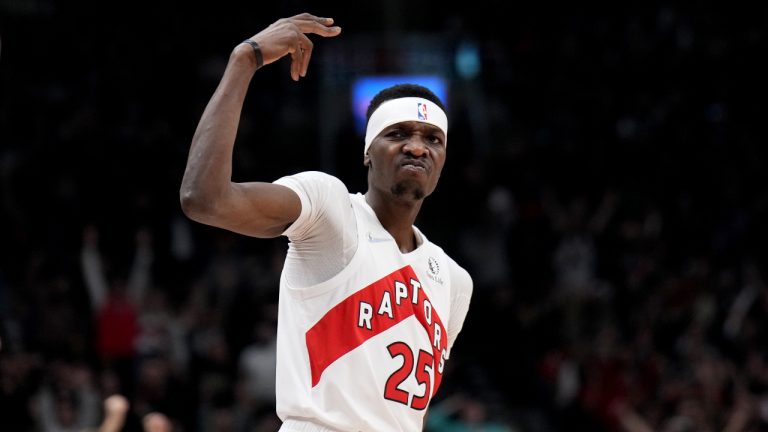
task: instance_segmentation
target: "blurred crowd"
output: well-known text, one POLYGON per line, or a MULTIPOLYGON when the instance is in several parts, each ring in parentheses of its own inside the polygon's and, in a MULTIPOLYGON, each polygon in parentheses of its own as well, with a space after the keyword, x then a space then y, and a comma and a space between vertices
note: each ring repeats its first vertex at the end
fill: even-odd
MULTIPOLYGON (((473 74, 451 73, 451 147, 438 191, 427 199, 417 225, 473 275, 475 286, 470 312, 447 367, 445 379, 427 414, 426 431, 760 432, 768 430, 768 154, 764 113, 767 68, 756 59, 768 49, 767 11, 664 4, 604 11, 516 9, 511 16, 465 5, 454 11, 413 12, 397 31, 426 22, 420 30, 445 35, 451 49, 475 47, 480 63, 473 74)), ((99 21, 92 13, 47 2, 5 2, 0 72, 0 431, 276 431, 280 423, 273 411, 277 288, 287 240, 256 240, 192 223, 181 214, 177 195, 191 135, 232 45, 256 29, 237 9, 175 20, 172 5, 159 5, 150 13, 128 7, 121 21, 99 21), (227 29, 204 30, 206 21, 229 19, 227 29), (129 41, 139 21, 144 34, 129 41)), ((318 134, 316 106, 347 101, 316 101, 320 78, 295 86, 278 66, 258 72, 271 84, 248 95, 235 163, 235 180, 272 180, 299 170, 323 169, 312 139, 318 134)), ((364 192, 365 172, 359 159, 362 138, 341 130, 337 135, 337 174, 355 192, 364 192)), ((383 23, 359 23, 360 9, 329 10, 348 35, 372 29, 385 32, 396 20, 384 13, 383 23)), ((291 12, 275 5, 263 25, 291 12)))

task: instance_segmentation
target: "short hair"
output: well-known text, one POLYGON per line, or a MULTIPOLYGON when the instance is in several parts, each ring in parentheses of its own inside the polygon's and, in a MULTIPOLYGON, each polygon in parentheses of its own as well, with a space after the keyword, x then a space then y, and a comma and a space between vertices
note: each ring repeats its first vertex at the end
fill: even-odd
POLYGON ((404 84, 399 84, 383 89, 372 98, 367 110, 366 116, 367 122, 373 113, 380 105, 389 100, 407 97, 418 97, 432 101, 444 111, 446 111, 444 104, 431 90, 423 86, 415 84, 406 83, 404 84))

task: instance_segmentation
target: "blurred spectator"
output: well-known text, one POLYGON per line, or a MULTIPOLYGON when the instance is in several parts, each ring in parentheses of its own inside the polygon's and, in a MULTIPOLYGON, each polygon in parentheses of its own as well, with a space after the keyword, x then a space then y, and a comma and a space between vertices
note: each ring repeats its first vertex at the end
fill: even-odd
POLYGON ((139 245, 137 256, 128 282, 118 275, 109 281, 99 248, 99 232, 94 226, 87 226, 83 233, 83 242, 81 254, 81 263, 84 280, 89 293, 96 324, 96 346, 97 352, 107 368, 116 369, 122 385, 130 385, 133 381, 133 360, 135 353, 135 341, 138 330, 137 317, 137 300, 141 298, 145 287, 149 262, 149 252, 146 245, 139 245))
POLYGON ((245 387, 249 404, 255 412, 275 405, 276 343, 276 324, 277 314, 276 305, 268 305, 263 308, 265 313, 254 329, 254 335, 253 342, 244 348, 239 357, 239 378, 245 387))
POLYGON ((87 428, 95 426, 98 422, 100 401, 93 382, 93 378, 89 369, 86 365, 56 361, 49 365, 48 380, 43 384, 35 397, 34 415, 37 429, 48 432, 75 432, 87 428))
POLYGON ((439 432, 513 432, 517 430, 504 423, 492 420, 489 416, 486 402, 481 399, 460 393, 457 393, 447 398, 442 400, 429 408, 429 412, 426 419, 425 430, 439 432))

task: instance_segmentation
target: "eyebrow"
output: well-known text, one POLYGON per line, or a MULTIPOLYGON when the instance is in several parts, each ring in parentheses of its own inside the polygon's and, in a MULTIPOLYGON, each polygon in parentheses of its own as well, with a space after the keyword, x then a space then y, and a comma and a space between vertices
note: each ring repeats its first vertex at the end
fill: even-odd
POLYGON ((419 129, 424 129, 434 134, 443 133, 442 129, 434 125, 427 123, 415 121, 407 121, 403 122, 396 123, 387 127, 386 130, 390 131, 398 129, 406 129, 410 130, 419 129))

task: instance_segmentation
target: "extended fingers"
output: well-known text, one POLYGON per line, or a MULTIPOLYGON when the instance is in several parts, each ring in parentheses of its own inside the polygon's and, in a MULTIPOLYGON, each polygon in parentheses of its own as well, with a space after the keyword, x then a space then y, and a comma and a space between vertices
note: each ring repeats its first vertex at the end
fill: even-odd
POLYGON ((301 14, 291 18, 291 21, 299 28, 302 33, 311 33, 320 35, 324 37, 331 37, 336 36, 341 32, 341 28, 338 26, 333 26, 334 21, 333 18, 324 18, 305 13, 306 14, 301 14))
POLYGON ((293 79, 297 81, 301 77, 306 76, 314 45, 306 34, 311 33, 321 35, 326 37, 330 37, 340 34, 341 28, 337 26, 330 27, 334 22, 332 18, 322 18, 307 14, 302 14, 295 17, 291 18, 292 23, 299 29, 298 38, 298 45, 294 50, 292 54, 291 74, 293 79))
POLYGON ((292 17, 280 19, 263 32, 254 37, 274 40, 273 44, 267 43, 263 44, 264 62, 268 64, 287 54, 291 57, 290 73, 293 80, 297 81, 302 77, 306 76, 314 45, 307 34, 315 34, 325 37, 333 37, 339 35, 341 31, 340 26, 334 26, 334 20, 330 18, 318 17, 308 13, 303 13, 292 17))

